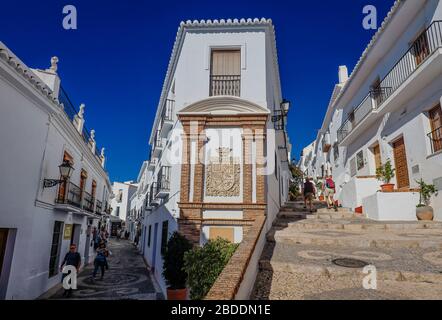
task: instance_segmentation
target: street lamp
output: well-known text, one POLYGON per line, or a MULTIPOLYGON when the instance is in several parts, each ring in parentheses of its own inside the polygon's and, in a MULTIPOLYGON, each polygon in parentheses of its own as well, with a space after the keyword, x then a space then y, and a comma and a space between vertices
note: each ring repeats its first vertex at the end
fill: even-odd
POLYGON ((282 110, 284 115, 287 115, 289 111, 290 107, 290 101, 286 99, 283 99, 282 103, 281 101, 281 110, 282 110))
POLYGON ((68 180, 71 176, 72 172, 74 169, 71 164, 69 160, 64 160, 62 164, 59 167, 59 168, 61 179, 44 179, 43 187, 46 188, 50 188, 62 183, 63 183, 68 180))

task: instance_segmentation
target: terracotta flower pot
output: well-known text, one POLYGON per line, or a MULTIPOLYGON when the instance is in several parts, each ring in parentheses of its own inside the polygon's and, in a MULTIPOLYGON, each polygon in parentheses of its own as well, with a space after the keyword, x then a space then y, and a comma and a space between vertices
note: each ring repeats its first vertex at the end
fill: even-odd
POLYGON ((394 190, 394 186, 396 185, 392 184, 383 184, 385 185, 381 185, 381 188, 382 192, 393 192, 394 190))
POLYGON ((184 289, 167 289, 167 299, 170 300, 181 300, 179 301, 187 300, 187 290, 186 288, 184 289))
POLYGON ((320 196, 319 197, 319 201, 324 201, 325 199, 326 198, 322 195, 320 196))
POLYGON ((416 210, 416 215, 419 221, 433 221, 434 217, 434 212, 432 207, 430 206, 426 206, 422 207, 417 207, 416 210))

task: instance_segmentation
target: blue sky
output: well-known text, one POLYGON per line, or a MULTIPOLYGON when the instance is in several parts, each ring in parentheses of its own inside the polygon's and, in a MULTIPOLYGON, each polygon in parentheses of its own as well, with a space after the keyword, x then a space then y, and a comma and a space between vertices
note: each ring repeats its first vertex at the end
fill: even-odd
POLYGON ((0 14, 0 39, 23 61, 31 68, 49 68, 51 55, 59 56, 59 73, 62 79, 62 85, 77 106, 84 101, 86 105, 86 127, 95 129, 99 146, 105 146, 108 158, 107 167, 112 181, 123 181, 136 179, 141 164, 148 156, 148 140, 178 25, 181 20, 262 17, 271 18, 275 24, 283 93, 284 97, 292 101, 292 107, 288 122, 288 129, 293 148, 293 156, 298 158, 303 146, 314 140, 320 127, 333 87, 337 80, 338 65, 346 64, 351 71, 375 31, 366 31, 362 26, 363 15, 362 10, 365 5, 375 5, 378 11, 379 25, 392 5, 394 0, 272 1, 251 1, 231 0, 217 1, 140 1, 106 1, 102 0, 86 1, 61 0, 31 1, 15 0, 2 3, 0 14), (69 4, 75 5, 78 11, 78 30, 65 31, 62 27, 62 8, 69 4))

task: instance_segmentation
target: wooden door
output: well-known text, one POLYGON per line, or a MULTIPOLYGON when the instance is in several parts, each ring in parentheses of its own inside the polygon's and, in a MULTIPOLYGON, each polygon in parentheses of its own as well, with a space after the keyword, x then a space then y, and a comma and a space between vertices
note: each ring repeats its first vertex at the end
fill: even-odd
POLYGON ((433 152, 437 152, 442 150, 442 110, 441 105, 439 105, 429 111, 429 116, 430 120, 431 128, 432 133, 431 134, 433 150, 433 152))
POLYGON ((381 157, 381 153, 380 146, 378 143, 373 149, 374 158, 375 162, 375 168, 376 170, 382 166, 381 157))
MULTIPOLYGON (((62 182, 59 187, 58 198, 58 202, 64 203, 66 198, 67 182, 67 181, 62 182)), ((63 158, 63 162, 65 161, 69 161, 72 167, 74 165, 73 158, 69 153, 65 152, 64 153, 63 158)), ((62 178, 61 176, 60 179, 62 178)))
POLYGON ((6 229, 0 228, 0 274, 1 276, 4 257, 6 250, 7 241, 8 235, 8 231, 10 230, 6 229))
POLYGON ((404 139, 403 137, 393 143, 394 154, 396 171, 395 172, 397 180, 397 188, 400 189, 409 188, 410 184, 409 179, 408 167, 404 139))

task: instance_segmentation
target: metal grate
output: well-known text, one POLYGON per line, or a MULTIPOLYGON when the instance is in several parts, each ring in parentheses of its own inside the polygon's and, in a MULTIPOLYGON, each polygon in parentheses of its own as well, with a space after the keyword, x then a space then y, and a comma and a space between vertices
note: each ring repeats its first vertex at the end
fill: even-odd
POLYGON ((337 259, 332 260, 332 263, 338 266, 344 267, 347 268, 362 268, 370 264, 364 261, 351 258, 339 258, 337 259))

